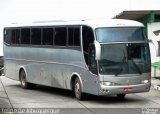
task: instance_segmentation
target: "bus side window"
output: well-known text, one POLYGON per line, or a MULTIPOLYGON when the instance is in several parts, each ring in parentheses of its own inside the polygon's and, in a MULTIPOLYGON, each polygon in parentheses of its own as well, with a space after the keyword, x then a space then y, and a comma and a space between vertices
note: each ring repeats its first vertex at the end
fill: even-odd
POLYGON ((55 28, 55 45, 60 46, 66 46, 67 38, 67 28, 65 27, 59 27, 55 28))
POLYGON ((12 29, 12 34, 11 41, 12 39, 11 43, 14 44, 20 44, 20 29, 12 29))
POLYGON ((91 28, 86 26, 83 26, 82 29, 82 36, 83 48, 84 56, 87 66, 88 64, 89 49, 88 51, 89 48, 89 46, 91 43, 92 45, 94 41, 94 37, 93 32, 91 28))
POLYGON ((21 31, 21 44, 30 44, 30 28, 22 28, 21 31))
POLYGON ((11 42, 12 30, 10 29, 4 29, 4 42, 8 44, 11 44, 11 42))
POLYGON ((20 44, 20 29, 16 29, 15 32, 16 30, 15 42, 16 44, 20 44))
POLYGON ((9 44, 20 44, 20 29, 5 29, 4 34, 4 41, 9 44))
POLYGON ((32 28, 31 31, 31 44, 36 45, 41 45, 41 28, 32 28))
POLYGON ((12 29, 11 42, 11 44, 15 44, 16 42, 16 29, 12 29))
POLYGON ((80 46, 80 28, 76 27, 68 27, 68 45, 71 46, 80 46))
POLYGON ((45 45, 53 45, 53 28, 43 28, 43 37, 42 44, 45 45))

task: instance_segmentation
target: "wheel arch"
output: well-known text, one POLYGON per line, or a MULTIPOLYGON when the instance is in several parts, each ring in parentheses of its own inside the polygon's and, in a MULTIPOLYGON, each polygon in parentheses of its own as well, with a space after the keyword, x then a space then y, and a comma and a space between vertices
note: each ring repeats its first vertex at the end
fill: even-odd
POLYGON ((70 84, 71 90, 74 90, 74 83, 76 78, 79 78, 81 84, 81 88, 83 92, 83 84, 82 79, 80 75, 78 73, 74 72, 75 73, 72 73, 70 84))

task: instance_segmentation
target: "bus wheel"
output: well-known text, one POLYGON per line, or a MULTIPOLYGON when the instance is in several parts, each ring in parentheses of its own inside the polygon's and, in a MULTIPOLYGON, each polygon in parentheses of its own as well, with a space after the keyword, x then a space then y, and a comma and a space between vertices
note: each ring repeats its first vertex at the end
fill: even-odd
POLYGON ((29 87, 29 83, 27 83, 26 78, 26 74, 24 70, 23 69, 20 73, 20 77, 21 87, 27 89, 29 87))
POLYGON ((76 78, 75 81, 74 86, 74 90, 75 96, 78 100, 82 100, 84 97, 84 95, 81 90, 81 84, 79 78, 76 78))
POLYGON ((117 94, 117 97, 121 99, 124 99, 126 94, 117 94))

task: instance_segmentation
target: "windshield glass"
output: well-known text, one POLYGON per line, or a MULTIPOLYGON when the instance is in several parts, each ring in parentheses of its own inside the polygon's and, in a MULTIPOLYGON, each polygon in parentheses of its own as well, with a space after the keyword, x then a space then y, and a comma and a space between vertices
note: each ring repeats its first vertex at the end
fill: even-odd
POLYGON ((143 29, 142 27, 116 27, 114 28, 97 28, 96 31, 97 41, 100 42, 114 42, 118 41, 116 42, 132 41, 144 41, 145 39, 143 29))
POLYGON ((98 62, 99 64, 99 73, 102 74, 114 75, 127 74, 140 74, 150 72, 151 68, 150 63, 150 55, 149 48, 147 43, 125 43, 123 44, 109 44, 101 45, 101 58, 98 62))

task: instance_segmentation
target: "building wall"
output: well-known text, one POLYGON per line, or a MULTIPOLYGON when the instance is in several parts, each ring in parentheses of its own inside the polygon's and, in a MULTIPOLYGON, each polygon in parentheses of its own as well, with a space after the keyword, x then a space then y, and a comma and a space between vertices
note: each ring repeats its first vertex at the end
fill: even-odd
POLYGON ((159 46, 157 41, 160 41, 160 32, 156 32, 159 31, 160 31, 160 22, 151 22, 153 23, 148 23, 147 26, 147 30, 148 38, 153 41, 150 43, 151 57, 152 64, 154 62, 156 62, 160 61, 160 46, 159 46))

